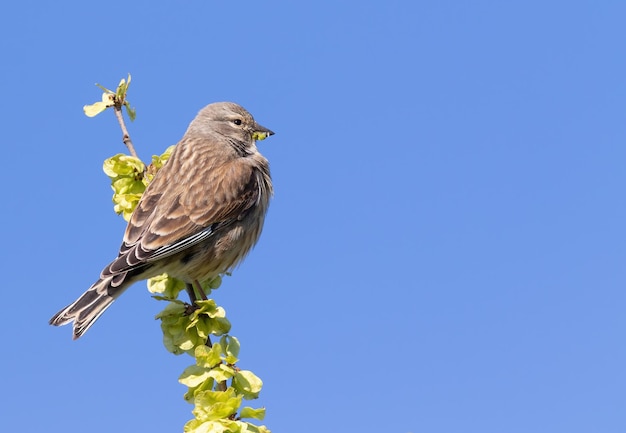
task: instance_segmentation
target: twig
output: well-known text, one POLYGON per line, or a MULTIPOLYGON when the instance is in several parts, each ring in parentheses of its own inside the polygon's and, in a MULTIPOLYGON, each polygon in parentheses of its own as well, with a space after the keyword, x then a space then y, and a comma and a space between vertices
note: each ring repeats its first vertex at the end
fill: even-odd
POLYGON ((224 380, 217 383, 217 390, 220 391, 226 391, 228 387, 227 384, 228 383, 224 380))
POLYGON ((131 139, 125 124, 122 111, 122 106, 115 103, 114 107, 114 111, 123 133, 123 137, 122 139, 124 143, 133 157, 138 158, 138 156, 135 150, 131 139))

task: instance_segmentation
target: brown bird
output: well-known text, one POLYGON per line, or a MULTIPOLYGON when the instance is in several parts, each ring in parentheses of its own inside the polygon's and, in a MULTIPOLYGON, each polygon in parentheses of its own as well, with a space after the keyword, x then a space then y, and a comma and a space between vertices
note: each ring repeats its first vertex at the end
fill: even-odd
POLYGON ((73 338, 77 339, 86 332, 107 308, 133 283, 165 273, 186 282, 189 288, 230 270, 242 260, 258 240, 273 191, 268 162, 257 150, 256 140, 272 135, 272 131, 258 124, 244 108, 234 103, 222 102, 208 105, 199 112, 163 167, 158 172, 146 189, 128 223, 118 257, 103 269, 99 279, 74 302, 53 316, 49 323, 56 326, 73 322, 73 338))

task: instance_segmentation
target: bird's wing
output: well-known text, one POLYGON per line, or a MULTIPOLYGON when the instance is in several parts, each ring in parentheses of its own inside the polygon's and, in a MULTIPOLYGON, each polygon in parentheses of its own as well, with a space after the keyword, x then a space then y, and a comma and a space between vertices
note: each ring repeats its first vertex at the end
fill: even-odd
POLYGON ((177 253, 210 237, 219 227, 241 218, 247 210, 257 203, 260 193, 259 180, 254 168, 243 160, 238 159, 216 167, 208 172, 199 170, 186 173, 165 172, 163 177, 160 171, 144 193, 130 220, 118 258, 107 267, 106 273, 115 274, 137 268, 177 253))

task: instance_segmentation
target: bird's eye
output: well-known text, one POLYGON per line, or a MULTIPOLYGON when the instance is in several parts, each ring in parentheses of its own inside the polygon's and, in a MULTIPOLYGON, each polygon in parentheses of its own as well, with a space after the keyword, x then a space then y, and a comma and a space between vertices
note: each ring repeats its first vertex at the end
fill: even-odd
POLYGON ((233 120, 234 124, 239 125, 243 124, 242 123, 242 120, 240 119, 235 119, 233 120))

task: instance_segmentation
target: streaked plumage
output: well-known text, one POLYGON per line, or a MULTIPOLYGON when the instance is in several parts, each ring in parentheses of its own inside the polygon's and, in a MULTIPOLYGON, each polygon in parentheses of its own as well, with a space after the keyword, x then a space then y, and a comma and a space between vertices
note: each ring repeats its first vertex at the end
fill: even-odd
POLYGON ((128 224, 118 257, 103 269, 99 279, 76 301, 59 312, 49 321, 54 326, 74 322, 73 338, 79 338, 110 305, 119 296, 133 283, 164 273, 192 284, 207 280, 236 266, 256 243, 260 235, 270 198, 273 192, 268 162, 257 150, 255 137, 273 135, 271 131, 257 124, 249 113, 237 104, 225 102, 211 104, 202 109, 191 123, 167 162, 158 172, 144 193, 128 224))

